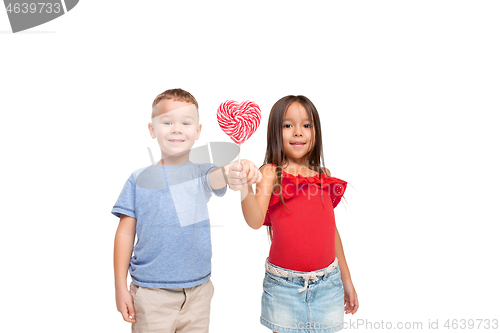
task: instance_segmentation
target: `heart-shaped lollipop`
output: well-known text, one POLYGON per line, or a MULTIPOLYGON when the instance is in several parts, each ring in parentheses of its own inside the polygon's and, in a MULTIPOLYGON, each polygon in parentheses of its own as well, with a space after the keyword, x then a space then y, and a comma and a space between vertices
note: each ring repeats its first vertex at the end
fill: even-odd
POLYGON ((219 124, 222 129, 235 143, 240 144, 246 141, 257 129, 260 123, 261 111, 258 105, 251 101, 245 101, 241 103, 232 100, 228 100, 219 106, 217 114, 217 119, 219 124))

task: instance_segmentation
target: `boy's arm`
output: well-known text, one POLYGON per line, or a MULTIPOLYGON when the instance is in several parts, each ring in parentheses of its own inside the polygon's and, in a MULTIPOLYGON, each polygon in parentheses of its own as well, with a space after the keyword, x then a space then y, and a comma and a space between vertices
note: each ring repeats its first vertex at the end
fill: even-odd
POLYGON ((226 186, 227 182, 227 178, 225 172, 225 167, 217 167, 219 168, 215 168, 210 172, 209 177, 209 182, 212 189, 215 190, 220 189, 226 186))
POLYGON ((136 322, 135 318, 129 318, 129 316, 134 317, 135 315, 135 311, 133 305, 133 299, 127 287, 127 275, 134 244, 136 231, 136 219, 127 215, 121 214, 120 222, 115 235, 114 252, 115 293, 117 309, 122 315, 124 320, 132 323, 136 322))
POLYGON ((262 180, 256 184, 256 191, 255 195, 251 184, 241 190, 241 196, 242 200, 241 202, 243 215, 248 225, 254 229, 258 229, 263 225, 271 196, 274 183, 276 178, 275 171, 276 167, 270 165, 266 165, 261 168, 262 180))

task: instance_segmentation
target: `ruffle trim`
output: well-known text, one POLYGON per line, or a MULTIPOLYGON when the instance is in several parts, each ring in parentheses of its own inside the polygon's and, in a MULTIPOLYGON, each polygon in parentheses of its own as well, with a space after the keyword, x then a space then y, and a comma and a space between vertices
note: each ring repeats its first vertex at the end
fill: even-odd
MULTIPOLYGON (((283 176, 282 181, 282 195, 284 200, 289 199, 296 195, 298 186, 301 184, 309 185, 313 185, 320 189, 327 187, 330 187, 330 193, 335 195, 335 197, 343 195, 347 182, 334 177, 330 177, 323 173, 320 180, 319 173, 312 177, 305 177, 301 175, 296 176, 282 171, 283 176)), ((279 202, 279 187, 272 195, 270 201, 269 208, 279 202)))
MULTIPOLYGON (((329 176, 323 173, 320 180, 319 173, 312 177, 305 177, 301 175, 296 176, 282 171, 283 178, 282 179, 282 195, 284 200, 292 198, 299 192, 297 188, 300 186, 308 186, 313 185, 320 189, 327 187, 329 188, 329 192, 332 200, 333 208, 337 206, 346 190, 347 182, 337 178, 329 176)), ((279 202, 280 202, 279 193, 279 187, 271 196, 268 209, 279 202)), ((267 211, 264 225, 270 225, 269 215, 269 211, 267 211)))

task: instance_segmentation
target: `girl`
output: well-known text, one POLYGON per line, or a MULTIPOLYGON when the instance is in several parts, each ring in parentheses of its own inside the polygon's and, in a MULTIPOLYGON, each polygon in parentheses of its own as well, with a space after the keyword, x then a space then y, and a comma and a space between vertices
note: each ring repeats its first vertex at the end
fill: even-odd
MULTIPOLYGON (((274 104, 269 117, 265 164, 261 167, 262 179, 256 186, 255 195, 251 186, 246 186, 242 192, 242 211, 247 224, 255 230, 266 224, 272 241, 263 284, 261 323, 275 332, 335 332, 342 329, 344 312, 354 314, 358 308, 358 300, 344 255, 341 240, 335 225, 334 208, 339 203, 347 185, 345 181, 330 176, 329 170, 320 165, 324 163, 320 120, 317 110, 310 100, 303 96, 286 96, 274 104)), ((256 174, 249 174, 248 179, 256 178, 256 174)))

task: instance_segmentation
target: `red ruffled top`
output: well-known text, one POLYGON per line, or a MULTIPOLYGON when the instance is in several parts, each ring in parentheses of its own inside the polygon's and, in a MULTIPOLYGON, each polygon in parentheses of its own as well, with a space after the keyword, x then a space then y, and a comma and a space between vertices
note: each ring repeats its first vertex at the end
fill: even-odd
POLYGON ((333 209, 337 206, 345 192, 347 182, 340 179, 322 174, 320 179, 318 174, 312 177, 296 176, 282 171, 282 195, 288 211, 281 203, 279 197, 279 189, 275 190, 271 197, 264 225, 272 225, 273 237, 268 261, 277 266, 292 270, 306 272, 323 269, 333 262, 335 258, 335 218, 333 209), (324 196, 322 201, 321 192, 324 196))

